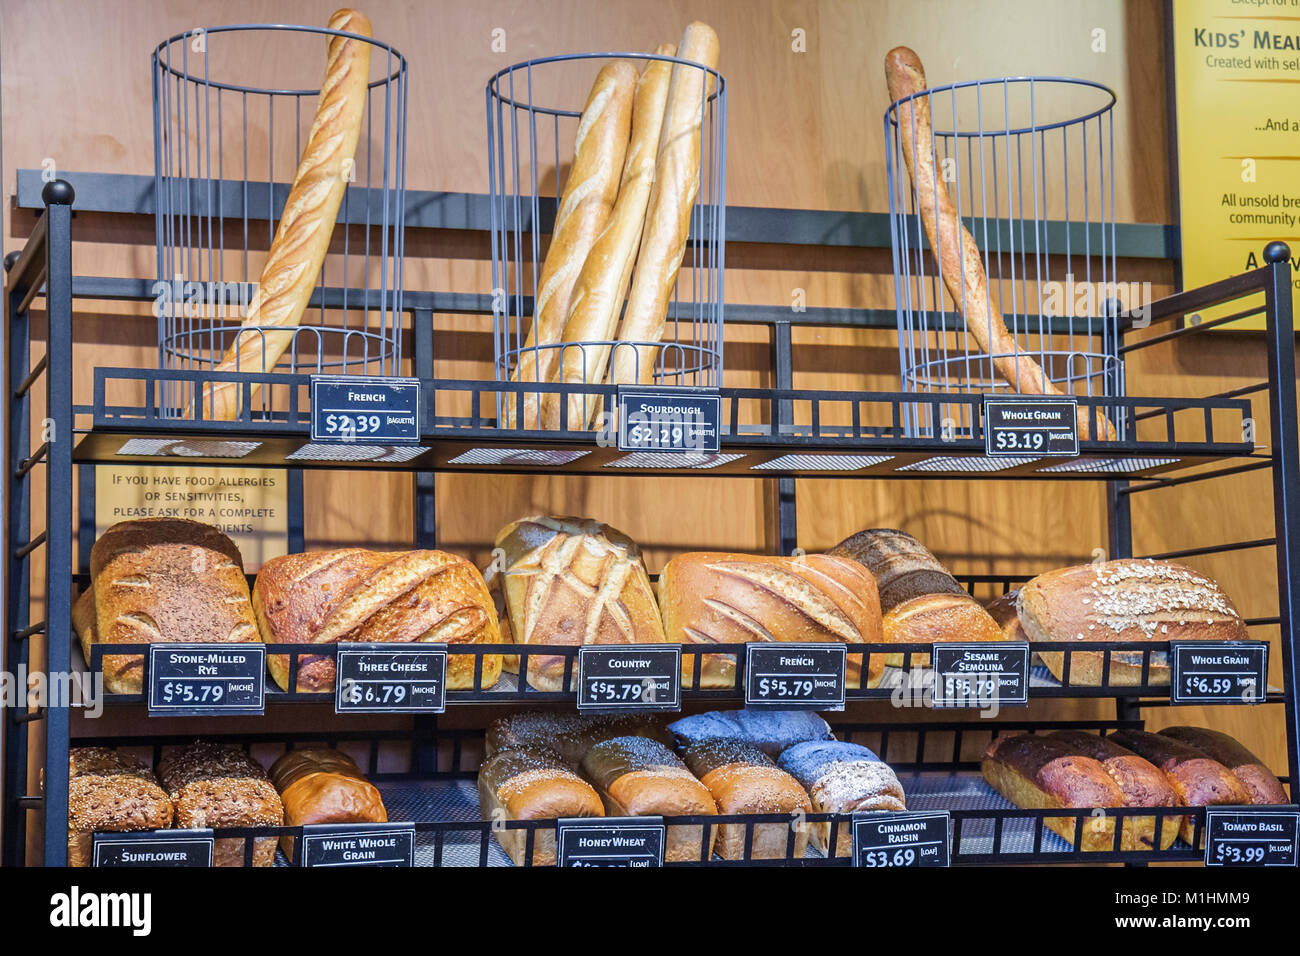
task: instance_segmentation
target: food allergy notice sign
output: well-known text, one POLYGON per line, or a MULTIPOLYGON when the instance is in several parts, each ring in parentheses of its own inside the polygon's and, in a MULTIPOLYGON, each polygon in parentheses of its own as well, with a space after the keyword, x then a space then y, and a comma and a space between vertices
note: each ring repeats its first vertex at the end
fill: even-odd
MULTIPOLYGON (((1171 37, 1173 50, 1183 288, 1193 288, 1262 266, 1262 248, 1273 239, 1287 241, 1294 257, 1300 256, 1300 145, 1300 0, 1181 0, 1171 5, 1171 37)), ((1225 329, 1263 329, 1265 316, 1258 314, 1226 324, 1225 329)), ((1240 304, 1202 312, 1201 319, 1210 319, 1241 308, 1240 304)), ((1300 286, 1300 272, 1293 272, 1293 297, 1300 286)))

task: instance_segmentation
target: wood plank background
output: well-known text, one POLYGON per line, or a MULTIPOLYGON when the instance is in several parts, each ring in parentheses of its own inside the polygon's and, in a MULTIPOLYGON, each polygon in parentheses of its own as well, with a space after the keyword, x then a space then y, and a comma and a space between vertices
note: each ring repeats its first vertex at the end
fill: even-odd
MULTIPOLYGON (((415 189, 487 192, 483 86, 493 71, 532 56, 592 50, 646 50, 677 37, 689 19, 706 19, 719 33, 729 98, 728 200, 730 204, 835 210, 888 210, 881 117, 887 103, 882 64, 887 48, 906 43, 921 53, 932 85, 991 76, 1030 74, 1075 76, 1100 81, 1116 90, 1116 209, 1118 222, 1171 222, 1164 23, 1161 0, 1089 0, 1046 7, 1035 0, 619 0, 560 0, 544 3, 371 0, 366 6, 377 36, 392 41, 410 60, 407 185, 415 189), (492 49, 495 30, 504 30, 505 52, 492 49)), ((0 13, 4 196, 12 197, 18 167, 152 174, 150 53, 159 39, 193 27, 240 22, 324 23, 335 4, 308 0, 261 2, 11 0, 0 13)), ((897 526, 913 532, 958 571, 1037 571, 1088 558, 1107 546, 1101 485, 1062 482, 800 480, 799 546, 819 550, 864 527, 897 526)), ((442 476, 437 481, 439 542, 484 564, 496 529, 520 515, 545 509, 607 520, 642 543, 653 571, 680 550, 702 548, 766 551, 775 548, 773 482, 745 479, 692 479, 442 476)), ((728 302, 785 305, 802 289, 808 306, 893 307, 889 251, 733 243, 727 250, 726 298, 728 302)), ((1199 487, 1158 492, 1134 502, 1134 541, 1137 554, 1272 535, 1270 481, 1259 473, 1199 487)), ((409 477, 316 472, 307 478, 309 543, 398 545, 411 541, 412 509, 409 477)), ((1130 394, 1205 395, 1262 377, 1264 345, 1258 336, 1224 334, 1141 353, 1128 366, 1130 394)), ((897 388, 897 338, 892 331, 799 329, 795 336, 796 387, 897 388)), ((153 365, 156 327, 146 310, 111 303, 85 303, 76 318, 78 402, 88 402, 92 365, 153 365)), ((406 288, 484 293, 490 289, 490 253, 486 235, 412 230, 407 237, 406 288)), ((77 274, 153 277, 153 219, 86 214, 75 219, 77 274)), ((1269 709, 1151 710, 1150 724, 1199 723, 1227 729, 1280 771, 1286 767, 1280 713, 1269 709)), ((1273 551, 1263 548, 1190 562, 1217 576, 1248 617, 1277 613, 1273 551)), ((437 316, 437 375, 491 377, 490 317, 437 316)), ((766 331, 738 326, 728 330, 726 385, 766 384, 766 331)), ((1129 260, 1120 262, 1120 280, 1149 283, 1153 297, 1172 291, 1173 263, 1129 260)), ((34 217, 5 203, 5 251, 20 248, 34 217)), ((1039 702, 1035 716, 1110 714, 1108 703, 1039 702)), ((250 47, 243 64, 250 82, 276 62, 250 47)), ((1261 408, 1257 434, 1268 435, 1261 408)))

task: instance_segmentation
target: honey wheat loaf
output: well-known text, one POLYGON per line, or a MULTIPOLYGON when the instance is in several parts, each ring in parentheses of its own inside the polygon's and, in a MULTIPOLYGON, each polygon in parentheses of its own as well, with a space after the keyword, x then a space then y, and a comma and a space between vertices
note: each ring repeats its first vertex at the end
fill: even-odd
MULTIPOLYGON (((361 39, 331 35, 328 42, 327 66, 314 120, 254 296, 241 327, 254 331, 239 334, 213 370, 219 372, 269 372, 293 342, 294 335, 321 272, 356 151, 367 94, 371 44, 361 39)), ((239 416, 240 382, 221 382, 204 386, 200 410, 210 420, 231 420, 239 416)), ((358 11, 343 8, 330 15, 328 28, 370 37, 371 22, 358 11)), ((255 400, 261 386, 253 383, 250 395, 255 400)))

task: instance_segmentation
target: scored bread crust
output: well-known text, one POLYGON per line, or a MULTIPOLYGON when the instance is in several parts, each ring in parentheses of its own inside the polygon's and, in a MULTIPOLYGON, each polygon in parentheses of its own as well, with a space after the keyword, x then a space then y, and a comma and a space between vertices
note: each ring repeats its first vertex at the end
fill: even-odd
MULTIPOLYGON (((232 540, 212 525, 182 519, 146 518, 119 522, 105 531, 91 548, 90 564, 93 598, 82 597, 72 613, 88 661, 91 644, 178 642, 217 643, 251 643, 260 639, 239 550, 232 540), (87 615, 91 599, 94 605, 93 626, 87 615)), ((112 694, 141 694, 142 655, 113 655, 102 658, 105 689, 112 694)))
MULTIPOLYGON (((1006 640, 1002 630, 982 605, 963 591, 959 594, 946 593, 918 596, 897 604, 883 616, 883 640, 888 643, 930 644, 940 642, 973 642, 1006 640)), ((931 663, 929 654, 913 654, 911 660, 912 667, 927 667, 931 663)), ((885 655, 884 661, 887 666, 903 667, 904 655, 885 655)))
MULTIPOLYGON (((1172 640, 1244 640, 1248 635, 1246 627, 1229 598, 1210 577, 1182 565, 1145 559, 1121 559, 1059 569, 1037 576, 1021 588, 1017 602, 1018 620, 1031 641, 1164 642, 1172 640)), ((1071 652, 1070 684, 1098 686, 1102 681, 1105 655, 1099 652, 1071 652)), ((1114 652, 1111 656, 1109 685, 1135 685, 1141 680, 1142 652, 1114 652)), ((1151 655, 1148 678, 1151 684, 1169 683, 1168 657, 1162 652, 1151 655)), ((1039 652, 1045 664, 1058 680, 1064 680, 1064 652, 1039 652)))
MULTIPOLYGON (((465 558, 437 550, 382 552, 356 548, 286 555, 269 560, 260 570, 253 591, 253 609, 266 643, 328 644, 338 642, 496 644, 502 640, 494 603, 478 570, 465 558)), ((334 689, 335 661, 329 656, 303 655, 299 658, 298 691, 320 692, 334 689)), ((464 689, 473 686, 474 657, 454 654, 447 656, 447 689, 464 689)), ((281 689, 288 688, 290 660, 287 654, 268 655, 268 669, 281 689)), ((502 665, 500 655, 483 655, 482 688, 494 686, 502 665)))

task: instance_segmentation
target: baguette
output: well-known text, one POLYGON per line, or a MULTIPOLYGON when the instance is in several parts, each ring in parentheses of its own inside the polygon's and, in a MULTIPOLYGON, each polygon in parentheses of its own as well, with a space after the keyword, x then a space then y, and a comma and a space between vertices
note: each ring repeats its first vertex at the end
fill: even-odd
MULTIPOLYGON (((501 749, 491 754, 481 765, 477 778, 482 819, 494 821, 531 820, 603 816, 602 801, 592 787, 549 750, 501 749)), ((552 866, 558 861, 555 828, 541 828, 534 831, 532 854, 527 856, 528 830, 493 826, 494 835, 515 865, 552 866)))
POLYGON ((1229 735, 1213 730, 1184 726, 1174 726, 1159 731, 1160 735, 1174 739, 1191 746, 1227 767, 1250 796, 1250 803, 1258 805, 1285 804, 1289 801, 1286 792, 1275 775, 1251 752, 1229 735))
MULTIPOLYGON (((923 66, 916 53, 907 47, 895 47, 886 55, 885 68, 890 99, 897 104, 897 121, 904 162, 913 182, 915 203, 944 284, 955 306, 961 311, 967 329, 979 348, 991 356, 994 368, 1018 393, 1040 395, 1065 395, 1029 354, 1023 352, 1004 324, 999 307, 991 293, 979 249, 964 225, 942 179, 936 173, 930 99, 923 66)), ((1088 408, 1080 407, 1076 415, 1080 441, 1093 440, 1088 408)), ((1107 440, 1116 440, 1115 429, 1098 408, 1099 432, 1107 440)))
MULTIPOLYGON (((309 747, 288 751, 274 762, 268 772, 271 782, 279 793, 288 826, 347 823, 384 823, 389 819, 380 792, 363 774, 352 758, 338 750, 322 747, 309 747)), ((279 844, 288 858, 293 859, 294 838, 283 835, 279 844)))
MULTIPOLYGON (((1020 734, 995 738, 987 749, 981 764, 983 777, 992 787, 1018 807, 1033 809, 1069 808, 1093 810, 1124 807, 1124 794, 1103 765, 1095 759, 1075 753, 1071 747, 1050 738, 1031 734, 1020 734)), ((1115 819, 1102 812, 1080 822, 1076 816, 1044 818, 1042 822, 1071 846, 1075 845, 1076 827, 1081 835, 1080 848, 1086 852, 1115 850, 1115 819)))
MULTIPOLYGON (((673 65, 640 252, 619 336, 620 343, 657 342, 662 339, 669 301, 673 293, 689 236, 691 216, 700 184, 701 136, 704 104, 712 86, 709 74, 696 66, 673 65)), ((611 380, 614 384, 646 384, 652 382, 658 347, 621 344, 615 350, 611 380)), ((689 23, 677 47, 678 58, 713 69, 718 65, 719 46, 716 32, 702 21, 689 23)))
MULTIPOLYGON (((581 763, 582 772, 601 796, 607 816, 681 816, 716 815, 717 807, 708 789, 693 776, 682 761, 663 744, 641 737, 619 737, 599 742, 588 750, 581 763)), ((667 827, 665 862, 697 861, 711 855, 717 827, 679 824, 667 827)))
MULTIPOLYGON (((830 740, 798 743, 781 753, 778 765, 793 776, 808 792, 813 812, 849 815, 858 812, 904 811, 906 807, 904 791, 895 773, 868 748, 853 743, 830 740)), ((835 857, 848 857, 852 852, 852 823, 845 819, 836 826, 835 857)), ((814 847, 827 854, 831 845, 831 821, 812 824, 811 840, 814 847)))
MULTIPOLYGON (((1180 804, 1190 807, 1201 807, 1215 805, 1245 805, 1251 802, 1250 795, 1228 768, 1197 749, 1173 738, 1137 730, 1121 729, 1112 732, 1108 739, 1148 760, 1164 773, 1180 804)), ((1192 844, 1196 827, 1193 817, 1183 818, 1180 834, 1185 842, 1192 844)), ((1201 846, 1205 836, 1201 832, 1201 846)))
MULTIPOLYGON (((1100 762, 1123 793, 1125 807, 1169 807, 1178 805, 1178 800, 1164 773, 1148 761, 1104 737, 1080 730, 1060 730, 1049 735, 1049 739, 1062 743, 1077 753, 1100 762)), ((1128 817, 1124 823, 1120 847, 1125 850, 1148 850, 1157 847, 1166 851, 1178 837, 1183 822, 1181 817, 1128 817)))
MULTIPOLYGON (((1021 588, 1017 600, 1017 618, 1031 641, 1162 642, 1173 640, 1241 640, 1249 636, 1246 627, 1230 600, 1208 576, 1182 565, 1143 559, 1120 559, 1056 570, 1036 577, 1021 588)), ((1099 651, 1071 652, 1070 685, 1102 686, 1105 654, 1099 651)), ((1136 686, 1142 678, 1142 651, 1114 651, 1111 656, 1108 686, 1136 686)), ((1151 685, 1169 684, 1168 654, 1152 651, 1147 677, 1151 685)), ((1041 652, 1040 657, 1054 676, 1064 683, 1064 651, 1041 652)))
MULTIPOLYGON (((159 781, 172 800, 176 828, 205 828, 280 827, 284 821, 283 806, 278 793, 262 767, 238 747, 199 742, 162 757, 156 769, 159 781)), ((228 837, 215 840, 213 862, 216 867, 242 867, 245 861, 245 837, 228 837)), ((272 837, 254 837, 253 866, 258 867, 273 866, 277 839, 272 837)))
MULTIPOLYGON (((360 39, 331 35, 328 42, 327 70, 320 91, 315 117, 243 328, 212 371, 219 372, 269 372, 293 343, 295 332, 321 272, 360 136, 362 115, 366 107, 371 44, 360 39)), ((211 421, 232 420, 240 416, 240 382, 221 382, 204 385, 201 407, 211 421)), ((343 8, 330 15, 328 28, 371 37, 371 22, 358 11, 343 8)), ((254 401, 262 386, 253 382, 250 395, 254 401)), ((192 417, 192 405, 184 415, 192 417)))
MULTIPOLYGON (((593 245, 607 223, 619 189, 619 178, 628 144, 633 98, 638 74, 626 61, 612 61, 599 71, 583 110, 576 136, 574 159, 556 214, 551 240, 536 286, 533 324, 510 380, 523 383, 552 381, 558 369, 558 349, 552 348, 560 339, 576 282, 593 245)), ((540 426, 540 393, 525 393, 522 397, 522 428, 540 426)), ((506 395, 504 425, 509 428, 519 427, 519 414, 514 395, 506 395)))
MULTIPOLYGON (((637 85, 631 121, 631 137, 616 203, 607 224, 590 251, 572 293, 563 334, 565 344, 613 340, 643 232, 646 208, 654 178, 655 162, 673 64, 665 60, 652 60, 647 64, 637 85)), ((558 381, 573 384, 599 384, 604 380, 611 347, 605 345, 575 346, 563 349, 558 381)), ((601 407, 601 402, 579 394, 568 396, 567 430, 587 428, 601 407)), ((542 404, 543 428, 559 430, 561 395, 546 394, 542 404)), ((677 47, 668 43, 655 49, 656 56, 674 56, 677 47)))
POLYGON ((742 741, 716 738, 693 745, 682 756, 688 768, 711 793, 719 813, 724 815, 759 814, 791 814, 791 821, 752 824, 752 839, 747 835, 748 825, 744 823, 719 824, 715 850, 723 860, 802 859, 808 842, 808 830, 804 817, 812 808, 809 798, 799 783, 756 746, 742 741))
POLYGON ((69 753, 68 813, 68 866, 82 868, 93 864, 93 833, 156 830, 170 827, 173 815, 172 803, 152 772, 137 758, 103 747, 73 747, 69 753))

